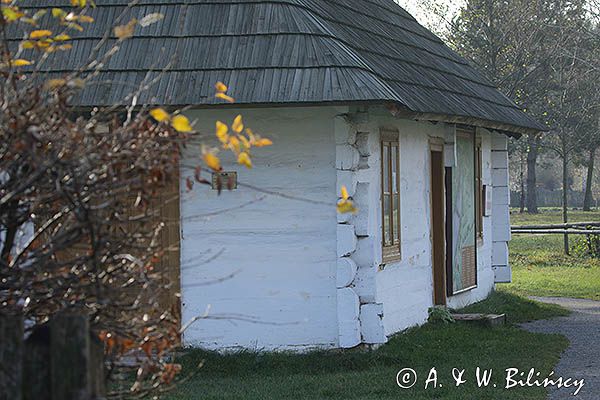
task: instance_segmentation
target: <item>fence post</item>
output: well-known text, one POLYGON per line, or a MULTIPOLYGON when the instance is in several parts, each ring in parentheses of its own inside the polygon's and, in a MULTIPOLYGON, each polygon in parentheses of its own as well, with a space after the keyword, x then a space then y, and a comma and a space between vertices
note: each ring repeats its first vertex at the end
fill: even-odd
POLYGON ((24 331, 22 315, 5 313, 0 313, 0 400, 22 400, 22 380, 23 374, 22 367, 24 331))
POLYGON ((23 366, 23 400, 46 400, 50 399, 51 392, 50 369, 50 335, 48 326, 45 325, 34 328, 30 336, 25 340, 23 366))
POLYGON ((92 379, 91 374, 89 317, 80 311, 68 310, 58 314, 50 321, 50 369, 52 400, 90 400, 92 396, 92 379))

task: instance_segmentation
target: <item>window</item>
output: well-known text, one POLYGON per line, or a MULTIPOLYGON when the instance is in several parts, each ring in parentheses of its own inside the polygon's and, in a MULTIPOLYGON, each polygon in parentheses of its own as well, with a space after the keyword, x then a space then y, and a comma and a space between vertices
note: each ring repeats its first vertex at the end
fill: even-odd
POLYGON ((476 219, 477 239, 483 239, 483 221, 485 206, 485 201, 484 188, 482 180, 482 151, 481 138, 476 138, 475 159, 475 174, 476 196, 476 219))
POLYGON ((401 256, 401 239, 400 187, 400 165, 399 134, 397 131, 382 131, 381 134, 382 186, 382 194, 381 198, 382 202, 382 234, 383 262, 387 263, 400 260, 401 256))

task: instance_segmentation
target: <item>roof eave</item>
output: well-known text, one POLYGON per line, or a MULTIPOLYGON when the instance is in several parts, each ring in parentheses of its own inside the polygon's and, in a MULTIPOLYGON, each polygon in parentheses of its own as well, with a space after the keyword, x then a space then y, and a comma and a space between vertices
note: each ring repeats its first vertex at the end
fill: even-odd
POLYGON ((480 118, 466 116, 450 115, 431 113, 425 113, 415 112, 403 106, 395 104, 391 104, 387 107, 395 117, 406 118, 420 120, 440 122, 465 125, 483 128, 499 132, 508 136, 519 139, 524 135, 537 134, 545 129, 520 126, 482 119, 480 118))

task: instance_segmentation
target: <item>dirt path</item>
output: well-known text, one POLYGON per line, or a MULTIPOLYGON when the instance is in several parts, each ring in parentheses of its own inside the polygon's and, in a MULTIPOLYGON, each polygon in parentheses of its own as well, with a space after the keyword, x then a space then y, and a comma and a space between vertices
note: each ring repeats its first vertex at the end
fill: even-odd
POLYGON ((577 397, 574 398, 572 389, 552 390, 549 397, 550 400, 564 400, 568 399, 585 400, 600 400, 600 301, 560 298, 532 298, 538 301, 560 305, 572 311, 570 316, 548 320, 544 320, 523 324, 523 328, 529 331, 543 333, 557 333, 566 336, 570 342, 570 346, 562 356, 560 361, 556 368, 556 376, 569 377, 580 380, 585 378, 585 385, 577 397))

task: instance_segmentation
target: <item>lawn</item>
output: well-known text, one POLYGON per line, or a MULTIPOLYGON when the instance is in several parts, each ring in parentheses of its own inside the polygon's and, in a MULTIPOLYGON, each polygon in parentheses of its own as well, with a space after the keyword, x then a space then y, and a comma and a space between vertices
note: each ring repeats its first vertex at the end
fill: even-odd
MULTIPOLYGON (((563 336, 528 333, 512 325, 494 329, 456 323, 447 325, 431 324, 410 330, 391 339, 389 343, 374 351, 368 352, 362 350, 315 352, 302 355, 257 353, 248 352, 225 356, 201 351, 191 351, 180 360, 188 374, 203 360, 204 365, 197 375, 183 383, 166 398, 171 400, 182 399, 350 399, 443 399, 447 400, 472 399, 502 399, 541 400, 546 398, 546 389, 535 388, 507 390, 503 389, 505 368, 519 368, 526 371, 534 367, 543 374, 548 374, 556 363, 560 354, 568 344, 563 336), (398 388, 395 375, 403 368, 413 368, 419 376, 418 385, 408 391, 398 388), (493 369, 492 385, 495 381, 499 387, 477 388, 474 377, 477 366, 486 369, 493 369), (437 369, 442 387, 424 389, 427 375, 433 366, 437 369), (457 388, 451 375, 454 368, 467 369, 464 376, 469 380, 466 384, 457 388)), ((563 309, 530 301, 509 293, 499 292, 486 301, 470 307, 468 311, 507 312, 512 323, 539 318, 546 318, 566 314, 563 309)))
MULTIPOLYGON (((565 256, 563 252, 563 237, 559 235, 514 235, 510 247, 510 261, 513 271, 513 283, 500 286, 505 290, 525 296, 556 296, 600 300, 600 260, 578 256, 565 256)), ((533 215, 514 213, 511 217, 513 225, 542 224, 560 223, 563 219, 559 210, 543 210, 541 214, 533 215)), ((600 221, 600 212, 592 212, 570 211, 570 220, 574 222, 581 222, 600 221)), ((577 241, 577 237, 572 235, 571 240, 572 245, 577 241)))

